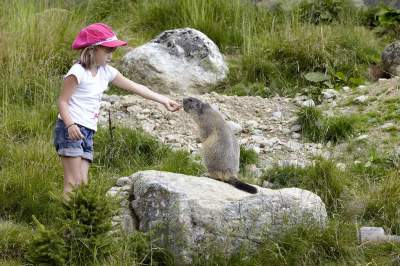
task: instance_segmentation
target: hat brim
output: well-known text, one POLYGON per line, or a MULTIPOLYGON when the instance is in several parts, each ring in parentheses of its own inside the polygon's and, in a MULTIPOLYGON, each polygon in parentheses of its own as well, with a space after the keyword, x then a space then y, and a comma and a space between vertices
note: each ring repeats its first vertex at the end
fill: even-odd
POLYGON ((113 41, 105 42, 99 45, 101 46, 110 47, 110 48, 114 48, 127 45, 127 42, 119 40, 115 40, 113 41))

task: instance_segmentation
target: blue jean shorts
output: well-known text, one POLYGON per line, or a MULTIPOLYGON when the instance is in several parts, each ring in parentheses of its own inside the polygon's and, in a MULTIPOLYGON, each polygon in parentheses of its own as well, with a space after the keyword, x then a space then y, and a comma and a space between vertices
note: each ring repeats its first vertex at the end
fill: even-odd
POLYGON ((87 160, 92 163, 93 159, 93 138, 95 131, 87 128, 78 124, 77 125, 85 139, 75 140, 69 138, 68 131, 62 119, 57 119, 54 132, 54 145, 56 149, 58 155, 62 156, 71 157, 80 157, 87 160))

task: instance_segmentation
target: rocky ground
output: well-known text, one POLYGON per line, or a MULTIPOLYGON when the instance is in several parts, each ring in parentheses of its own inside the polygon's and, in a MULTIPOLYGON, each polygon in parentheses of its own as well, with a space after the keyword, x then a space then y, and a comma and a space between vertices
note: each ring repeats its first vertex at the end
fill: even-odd
MULTIPOLYGON (((371 119, 363 129, 363 132, 359 132, 348 141, 334 146, 330 143, 324 144, 307 142, 300 134, 301 127, 296 123, 296 113, 301 105, 311 106, 315 103, 305 96, 298 96, 294 99, 281 97, 266 98, 247 96, 243 97, 220 95, 214 92, 206 94, 195 96, 219 109, 236 133, 240 143, 255 150, 259 155, 260 163, 256 166, 261 169, 271 167, 275 164, 304 166, 310 163, 315 156, 344 158, 349 144, 355 141, 375 141, 393 147, 393 132, 398 132, 400 119, 396 119, 396 111, 400 117, 399 95, 399 80, 396 78, 387 80, 383 79, 376 83, 351 89, 345 86, 340 90, 323 90, 323 103, 317 107, 322 109, 326 115, 359 114, 371 115, 371 119), (393 114, 385 119, 377 119, 386 115, 385 104, 395 102, 397 98, 397 105, 392 106, 393 114)), ((147 132, 171 147, 185 149, 197 155, 201 147, 197 137, 196 126, 188 114, 182 110, 175 113, 168 112, 163 106, 135 95, 104 95, 100 120, 100 126, 108 127, 109 115, 112 123, 133 128, 142 128, 147 132)), ((177 95, 169 96, 177 101, 181 101, 185 96, 177 95)), ((345 168, 346 161, 340 164, 345 168)))

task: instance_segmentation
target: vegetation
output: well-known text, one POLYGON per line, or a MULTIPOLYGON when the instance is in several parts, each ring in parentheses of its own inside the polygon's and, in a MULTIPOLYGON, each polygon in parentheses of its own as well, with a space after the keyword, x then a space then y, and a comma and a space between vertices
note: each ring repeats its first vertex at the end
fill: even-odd
POLYGON ((357 119, 356 117, 344 116, 323 117, 321 110, 317 109, 313 107, 302 107, 298 112, 298 121, 301 126, 301 131, 303 135, 308 139, 314 142, 331 142, 336 143, 347 138, 353 134, 355 130, 357 119))
MULTIPOLYGON (((56 101, 62 78, 77 55, 69 48, 75 35, 83 26, 93 22, 102 21, 111 24, 120 37, 129 41, 132 46, 142 44, 164 30, 177 27, 193 27, 205 33, 217 44, 226 56, 230 69, 229 78, 214 90, 229 94, 270 96, 275 94, 290 96, 300 93, 318 98, 323 88, 338 88, 344 85, 356 86, 367 79, 366 71, 369 65, 378 62, 381 49, 393 39, 399 28, 398 19, 399 11, 383 7, 365 10, 354 7, 349 1, 337 0, 303 2, 289 10, 280 5, 271 10, 254 6, 253 1, 231 0, 146 0, 32 1, 0 1, 0 158, 0 265, 22 265, 26 263, 52 265, 135 265, 146 264, 173 265, 173 259, 166 251, 153 246, 151 234, 137 233, 128 237, 110 229, 114 203, 104 195, 115 181, 112 177, 130 174, 138 170, 155 169, 198 175, 204 172, 203 167, 186 152, 170 150, 140 130, 115 128, 111 137, 107 128, 97 131, 95 142, 96 156, 90 171, 90 184, 75 191, 67 204, 60 199, 62 188, 62 168, 52 145, 52 132, 57 113, 56 101)), ((276 167, 264 173, 263 178, 278 187, 296 186, 308 189, 319 195, 326 204, 330 219, 325 229, 310 226, 296 228, 277 239, 266 239, 257 251, 244 250, 226 259, 221 253, 210 251, 210 258, 198 257, 194 263, 198 265, 387 265, 399 259, 400 245, 384 244, 372 246, 358 246, 355 238, 358 225, 383 226, 388 233, 400 234, 398 207, 400 196, 398 187, 399 171, 399 158, 392 154, 385 154, 372 147, 361 152, 348 151, 355 163, 345 170, 337 169, 336 162, 317 158, 315 165, 303 169, 294 167, 276 167)), ((357 129, 359 118, 349 117, 326 117, 316 109, 305 108, 300 111, 299 118, 304 135, 312 141, 337 143, 344 140, 357 129)), ((398 119, 398 105, 393 101, 386 109, 390 109, 384 117, 374 116, 374 121, 398 119)), ((257 155, 242 148, 241 167, 257 162, 257 155)), ((122 56, 122 51, 116 51, 116 61, 122 56)))

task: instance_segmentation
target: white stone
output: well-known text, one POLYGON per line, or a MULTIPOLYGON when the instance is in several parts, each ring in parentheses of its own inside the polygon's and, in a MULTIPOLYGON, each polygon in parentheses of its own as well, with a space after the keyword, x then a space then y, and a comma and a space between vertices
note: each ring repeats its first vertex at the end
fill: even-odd
POLYGON ((362 95, 357 97, 353 100, 355 103, 364 103, 368 100, 368 96, 366 95, 362 95))
POLYGON ((241 244, 249 245, 254 248, 265 234, 271 236, 280 234, 288 228, 301 224, 315 223, 324 226, 327 219, 325 205, 317 195, 305 190, 294 188, 274 190, 258 187, 258 194, 249 194, 230 185, 210 178, 187 176, 179 174, 155 171, 143 171, 132 176, 133 184, 133 194, 135 199, 131 202, 131 206, 135 213, 135 223, 140 231, 157 230, 157 234, 165 239, 174 240, 168 246, 175 257, 190 264, 193 252, 199 252, 213 243, 221 245, 228 254, 237 251, 241 244))
POLYGON ((148 86, 154 90, 163 93, 177 92, 184 93, 195 93, 204 92, 225 79, 228 73, 228 67, 224 61, 223 57, 218 48, 211 39, 199 31, 191 28, 183 28, 164 31, 154 39, 148 43, 131 50, 123 57, 122 62, 121 71, 127 75, 131 79, 148 86))
POLYGON ((282 112, 278 111, 272 113, 272 117, 278 120, 282 118, 282 112))
POLYGON ((300 124, 296 124, 292 126, 291 125, 290 131, 293 132, 297 132, 301 131, 302 128, 300 124))
POLYGON ((365 134, 361 135, 355 138, 357 140, 364 140, 369 138, 369 135, 365 134))
POLYGON ((242 131, 242 129, 241 125, 232 121, 227 121, 228 126, 230 127, 232 131, 236 134, 242 131))
POLYGON ((315 107, 315 102, 311 99, 308 100, 303 102, 301 106, 306 107, 315 107))
POLYGON ((337 98, 339 94, 336 90, 332 89, 326 89, 321 92, 325 100, 326 99, 333 99, 337 98))

